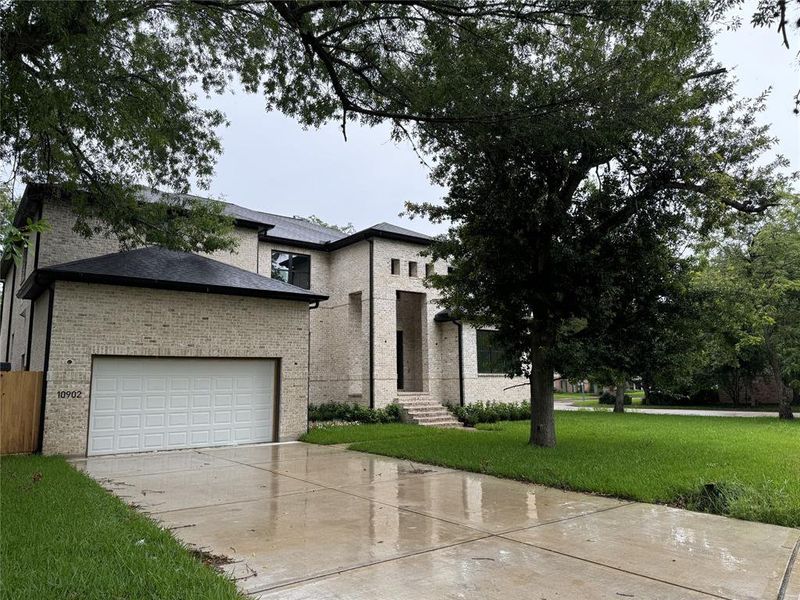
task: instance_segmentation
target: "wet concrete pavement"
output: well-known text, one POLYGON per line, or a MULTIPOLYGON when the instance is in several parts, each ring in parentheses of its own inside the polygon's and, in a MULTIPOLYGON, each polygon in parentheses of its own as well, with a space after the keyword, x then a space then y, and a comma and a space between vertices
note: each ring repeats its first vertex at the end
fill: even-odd
POLYGON ((800 565, 797 556, 800 530, 742 521, 659 506, 610 499, 350 451, 341 448, 289 443, 79 459, 72 462, 112 491, 151 516, 185 542, 233 561, 224 568, 245 592, 262 599, 353 599, 526 598, 554 600, 606 598, 673 599, 707 598, 797 600, 800 595, 800 565))

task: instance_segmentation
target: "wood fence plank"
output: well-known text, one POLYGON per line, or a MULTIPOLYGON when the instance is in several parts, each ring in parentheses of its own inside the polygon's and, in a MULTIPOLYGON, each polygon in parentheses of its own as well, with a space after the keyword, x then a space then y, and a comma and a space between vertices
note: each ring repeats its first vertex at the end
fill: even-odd
POLYGON ((44 374, 40 372, 19 371, 0 372, 0 454, 27 453, 34 452, 37 448, 39 430, 41 394, 44 374))

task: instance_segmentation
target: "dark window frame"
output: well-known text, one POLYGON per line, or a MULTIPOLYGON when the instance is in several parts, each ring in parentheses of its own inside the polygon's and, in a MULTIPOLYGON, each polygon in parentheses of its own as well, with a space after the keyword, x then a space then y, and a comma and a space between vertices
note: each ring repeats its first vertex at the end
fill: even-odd
POLYGON ((270 275, 273 279, 277 279, 304 289, 311 289, 311 255, 284 250, 277 249, 273 249, 271 255, 270 275), (299 257, 306 260, 308 267, 307 272, 304 270, 298 270, 294 268, 294 260, 299 257), (276 267, 277 255, 288 255, 289 259, 289 267, 276 267), (276 271, 284 271, 287 275, 285 279, 276 275, 276 271), (299 275, 305 275, 308 281, 297 281, 299 275))
POLYGON ((393 275, 399 275, 400 273, 400 259, 393 258, 391 259, 390 268, 390 273, 393 275))
POLYGON ((497 335, 497 331, 488 329, 477 329, 476 334, 477 370, 479 375, 494 375, 498 374, 507 375, 510 370, 510 361, 504 348, 494 339, 497 335))
POLYGON ((409 261, 408 266, 408 271, 409 277, 415 278, 418 277, 418 265, 417 261, 409 261))

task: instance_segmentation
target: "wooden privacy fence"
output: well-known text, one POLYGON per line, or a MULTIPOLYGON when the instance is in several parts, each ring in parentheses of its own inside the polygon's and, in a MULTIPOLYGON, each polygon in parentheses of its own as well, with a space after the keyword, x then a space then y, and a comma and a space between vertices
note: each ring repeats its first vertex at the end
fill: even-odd
POLYGON ((24 371, 12 371, 8 372, 0 372, 0 454, 29 453, 37 450, 39 431, 41 394, 44 374, 40 372, 24 371))

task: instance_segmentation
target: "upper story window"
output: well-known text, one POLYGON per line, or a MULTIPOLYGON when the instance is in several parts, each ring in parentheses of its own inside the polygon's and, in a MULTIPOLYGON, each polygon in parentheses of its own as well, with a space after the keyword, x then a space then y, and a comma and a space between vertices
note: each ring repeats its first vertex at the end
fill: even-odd
POLYGON ((400 260, 398 259, 393 259, 395 258, 391 259, 391 274, 394 275, 399 275, 400 273, 400 260))
POLYGON ((411 261, 408 263, 409 271, 409 277, 417 277, 418 275, 418 263, 415 261, 411 261))
POLYGON ((429 277, 435 274, 435 268, 434 263, 426 263, 425 267, 426 277, 429 277))
POLYGON ((506 350, 500 343, 497 332, 492 330, 477 330, 477 352, 478 374, 508 374, 510 363, 506 350))
POLYGON ((310 267, 311 257, 308 255, 291 253, 274 250, 272 254, 271 277, 305 289, 310 289, 310 267))

